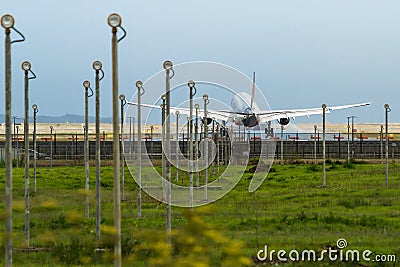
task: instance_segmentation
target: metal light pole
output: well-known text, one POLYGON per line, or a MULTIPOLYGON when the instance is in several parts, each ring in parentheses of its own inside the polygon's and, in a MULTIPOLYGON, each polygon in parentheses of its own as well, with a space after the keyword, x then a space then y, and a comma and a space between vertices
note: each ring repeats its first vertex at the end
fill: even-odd
POLYGON ((225 137, 224 141, 225 151, 225 165, 228 165, 229 164, 230 156, 230 148, 228 144, 228 137, 230 141, 230 138, 228 130, 225 123, 225 137))
POLYGON ((326 129, 326 104, 322 104, 323 118, 323 155, 323 177, 322 186, 325 187, 326 187, 326 141, 325 143, 326 139, 325 133, 326 129))
MULTIPOLYGON (((187 116, 186 119, 187 119, 186 136, 186 142, 187 146, 186 151, 186 158, 189 159, 189 139, 190 125, 189 116, 187 116)), ((188 174, 189 172, 190 163, 188 160, 188 174)))
POLYGON ((281 160, 285 159, 284 158, 284 154, 283 143, 283 135, 284 127, 285 126, 281 125, 281 160))
POLYGON ((120 102, 120 109, 121 115, 120 113, 121 125, 121 145, 120 147, 121 151, 120 156, 121 154, 121 181, 122 185, 121 192, 121 199, 124 200, 125 200, 125 193, 124 186, 125 182, 124 162, 124 107, 126 104, 126 99, 124 94, 120 94, 119 96, 120 102))
POLYGON ((389 184, 388 173, 389 172, 388 167, 388 162, 389 144, 388 127, 388 114, 391 110, 388 103, 384 105, 385 111, 385 135, 386 139, 385 146, 386 167, 386 185, 388 188, 389 184))
MULTIPOLYGON (((212 117, 212 132, 211 139, 214 143, 215 142, 214 138, 215 122, 215 117, 212 117)), ((215 159, 213 158, 211 165, 212 163, 212 176, 215 176, 215 159)))
POLYGON ((11 104, 12 100, 11 87, 11 44, 15 42, 26 40, 21 33, 13 27, 15 22, 14 17, 8 14, 6 14, 1 17, 1 25, 5 30, 5 116, 5 123, 6 127, 5 132, 6 136, 5 147, 5 172, 6 176, 5 193, 6 210, 5 229, 6 238, 5 247, 5 266, 12 266, 12 157, 12 146, 11 123, 11 104), (23 38, 20 40, 11 41, 10 34, 12 28, 23 38))
POLYGON ((85 116, 84 137, 84 157, 85 171, 86 177, 85 181, 86 201, 86 207, 85 214, 88 219, 89 217, 89 154, 89 150, 88 129, 88 98, 92 96, 93 95, 93 91, 90 87, 90 82, 86 80, 86 81, 83 82, 83 86, 85 90, 85 116), (88 90, 89 89, 91 90, 91 94, 89 97, 88 90))
POLYGON ((135 146, 134 140, 135 142, 135 119, 133 116, 132 121, 132 154, 134 158, 135 147, 134 144, 135 146))
POLYGON ((225 145, 226 139, 226 121, 222 120, 222 124, 221 128, 223 135, 224 139, 222 141, 222 148, 221 150, 222 154, 221 154, 223 165, 225 165, 226 151, 225 152, 226 147, 225 149, 226 143, 225 145))
MULTIPOLYGON (((166 156, 164 152, 163 142, 162 144, 162 152, 161 150, 162 158, 162 181, 163 199, 166 190, 165 188, 165 184, 166 160, 166 156)), ((160 105, 162 113, 161 118, 162 116, 162 126, 161 139, 164 140, 165 138, 165 127, 164 129, 165 123, 165 105, 166 107, 165 100, 165 94, 161 96, 162 102, 162 104, 160 105)))
POLYGON ((189 113, 189 134, 188 132, 189 138, 189 162, 190 188, 190 207, 193 208, 193 97, 196 93, 195 83, 193 80, 189 80, 188 82, 190 102, 189 113), (194 88, 194 93, 193 91, 194 88))
POLYGON ((166 100, 165 111, 165 135, 163 139, 163 143, 164 143, 166 147, 165 151, 168 153, 166 162, 165 163, 166 170, 165 173, 165 178, 167 182, 166 202, 166 225, 167 243, 171 242, 170 238, 171 226, 171 204, 170 206, 171 200, 171 171, 170 173, 171 163, 169 162, 170 156, 170 78, 171 80, 170 72, 174 70, 172 69, 173 63, 168 60, 163 63, 163 67, 166 72, 166 89, 165 96, 166 100))
POLYGON ((217 121, 216 132, 217 132, 216 136, 217 150, 217 172, 219 175, 220 167, 220 155, 219 157, 220 153, 219 148, 220 148, 219 139, 219 133, 220 125, 217 121))
POLYGON ((50 166, 52 169, 53 163, 52 165, 53 155, 53 126, 50 126, 50 166))
MULTIPOLYGON (((227 147, 228 151, 227 155, 229 155, 228 160, 228 165, 230 160, 231 160, 232 152, 230 144, 229 143, 229 146, 227 142, 227 147)), ((231 139, 232 135, 233 137, 233 125, 231 125, 230 128, 230 135, 228 131, 229 141, 231 141, 231 139)))
POLYGON ((141 123, 141 97, 144 93, 145 91, 144 90, 142 81, 137 81, 135 85, 136 85, 138 92, 137 96, 138 98, 138 111, 137 115, 138 131, 138 148, 137 146, 138 152, 138 218, 141 218, 142 214, 142 206, 141 208, 142 202, 141 193, 142 189, 141 180, 142 180, 141 175, 142 163, 141 165, 142 155, 142 146, 141 142, 142 138, 141 129, 142 128, 141 123))
POLYGON ((380 152, 381 164, 383 164, 383 127, 385 126, 381 125, 380 128, 380 152))
POLYGON ((150 142, 151 155, 151 159, 153 159, 153 148, 154 150, 153 145, 153 133, 154 127, 152 124, 150 127, 150 136, 151 144, 150 142))
POLYGON ((349 165, 350 162, 350 116, 348 116, 347 119, 347 161, 349 165))
POLYGON ((190 124, 190 119, 188 115, 187 117, 187 130, 186 128, 187 133, 186 137, 187 149, 186 148, 187 152, 186 155, 187 159, 189 159, 187 162, 188 164, 188 175, 190 172, 190 166, 191 164, 190 159, 189 152, 190 148, 189 150, 190 144, 189 140, 190 124))
POLYGON ((112 96, 113 118, 113 156, 114 178, 113 190, 114 192, 114 223, 116 231, 116 235, 114 241, 114 266, 121 266, 121 208, 120 204, 121 200, 120 193, 120 171, 119 167, 120 163, 119 136, 119 132, 118 96, 118 42, 122 40, 126 36, 126 32, 121 25, 122 20, 120 14, 113 13, 108 16, 107 20, 110 27, 112 27, 112 96), (117 39, 117 30, 119 28, 125 33, 121 38, 117 39))
POLYGON ((209 146, 208 141, 208 122, 207 105, 209 102, 207 93, 203 95, 204 107, 204 119, 203 117, 204 123, 203 121, 204 129, 204 156, 206 164, 205 163, 204 178, 204 200, 208 200, 208 190, 207 192, 208 186, 207 187, 208 181, 208 152, 209 146))
POLYGON ((341 139, 341 133, 339 130, 338 137, 338 152, 339 160, 341 157, 341 143, 340 145, 341 139))
POLYGON ((54 141, 54 152, 58 151, 57 150, 57 134, 55 130, 54 130, 53 134, 54 136, 54 140, 52 138, 52 143, 54 141))
POLYGON ((37 182, 36 177, 37 160, 36 145, 36 119, 37 115, 36 115, 38 111, 38 108, 36 104, 33 104, 32 106, 34 117, 34 124, 33 137, 33 141, 34 159, 34 192, 36 193, 37 182))
POLYGON ((316 134, 317 130, 317 125, 314 125, 314 164, 317 164, 317 144, 316 140, 317 138, 316 134))
POLYGON ((16 125, 16 141, 17 157, 17 169, 19 166, 19 157, 20 159, 19 152, 19 125, 16 125))
POLYGON ((24 125, 24 140, 25 162, 25 241, 26 247, 29 247, 30 237, 30 188, 29 165, 29 79, 35 79, 36 75, 31 71, 31 63, 28 61, 24 61, 21 65, 21 67, 24 72, 24 108, 25 112, 24 125), (30 72, 34 76, 28 77, 30 72))
POLYGON ((133 132, 134 122, 135 124, 134 119, 134 117, 128 117, 129 119, 129 126, 130 124, 129 133, 129 138, 130 144, 129 149, 130 159, 132 159, 133 154, 133 150, 134 136, 132 130, 133 132))
POLYGON ((354 158, 355 151, 354 150, 354 118, 359 118, 356 116, 350 116, 351 120, 352 120, 351 124, 352 134, 351 132, 352 138, 351 138, 352 140, 352 158, 354 158))
POLYGON ((180 112, 178 111, 176 111, 176 153, 175 151, 176 157, 176 165, 175 163, 176 171, 176 181, 180 180, 179 179, 179 155, 178 157, 179 151, 179 122, 180 112))
MULTIPOLYGON (((16 127, 17 129, 16 120, 16 119, 20 117, 14 116, 12 117, 13 121, 13 132, 12 136, 14 143, 14 147, 16 150, 17 159, 16 160, 16 166, 18 169, 19 165, 19 161, 18 146, 18 141, 17 132, 16 127)), ((15 156, 15 151, 14 154, 13 152, 14 156, 15 156)))
POLYGON ((100 181, 101 181, 100 160, 101 154, 100 145, 101 147, 100 140, 100 82, 104 77, 104 73, 102 69, 102 63, 99 61, 93 61, 92 67, 95 71, 95 94, 96 92, 95 98, 96 120, 95 124, 96 124, 95 128, 96 136, 96 160, 95 158, 96 166, 96 241, 100 241, 101 230, 100 226, 101 220, 101 207, 100 190, 101 186, 100 181), (102 73, 102 77, 98 77, 100 72, 102 73))
POLYGON ((199 122, 198 118, 199 114, 198 115, 199 109, 199 104, 196 103, 194 106, 196 115, 195 124, 195 153, 194 153, 196 161, 196 185, 198 188, 199 184, 199 179, 198 162, 198 153, 199 149, 198 144, 198 126, 199 122))

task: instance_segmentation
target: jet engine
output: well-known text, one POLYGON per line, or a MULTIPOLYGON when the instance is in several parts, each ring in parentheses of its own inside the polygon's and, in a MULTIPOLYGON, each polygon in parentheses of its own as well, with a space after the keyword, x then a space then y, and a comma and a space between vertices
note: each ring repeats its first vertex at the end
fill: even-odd
POLYGON ((253 114, 254 115, 248 116, 242 119, 243 125, 247 127, 253 127, 257 125, 258 125, 259 122, 257 117, 253 114))
MULTIPOLYGON (((207 117, 207 125, 210 125, 212 123, 213 119, 209 117, 207 117)), ((201 122, 202 120, 203 125, 205 121, 205 117, 202 117, 201 122)))
POLYGON ((285 126, 289 124, 290 122, 290 118, 281 118, 277 120, 280 125, 285 126))

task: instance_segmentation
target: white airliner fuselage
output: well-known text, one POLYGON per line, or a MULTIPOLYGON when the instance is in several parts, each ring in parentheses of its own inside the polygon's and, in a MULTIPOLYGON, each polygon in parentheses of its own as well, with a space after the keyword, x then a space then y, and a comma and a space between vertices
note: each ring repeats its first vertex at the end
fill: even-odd
POLYGON ((235 95, 234 95, 231 101, 231 107, 233 111, 237 114, 234 118, 234 122, 239 125, 242 124, 247 127, 252 127, 256 126, 259 122, 260 120, 259 116, 255 115, 260 113, 260 109, 259 108, 254 102, 252 106, 251 105, 251 96, 245 92, 241 92, 235 95))

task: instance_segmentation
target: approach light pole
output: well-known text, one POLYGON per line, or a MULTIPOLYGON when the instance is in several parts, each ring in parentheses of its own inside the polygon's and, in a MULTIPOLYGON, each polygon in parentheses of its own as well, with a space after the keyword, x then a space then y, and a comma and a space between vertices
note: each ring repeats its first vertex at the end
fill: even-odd
POLYGON ((176 181, 180 180, 179 179, 179 145, 179 122, 180 112, 178 110, 174 113, 176 114, 176 149, 175 154, 176 162, 175 166, 176 170, 176 181))
POLYGON ((317 125, 314 125, 314 164, 317 164, 317 141, 316 143, 317 137, 317 125))
POLYGON ((188 164, 188 175, 190 172, 190 163, 189 148, 190 145, 189 140, 190 124, 190 120, 189 116, 186 117, 187 121, 186 134, 187 132, 186 137, 186 141, 187 145, 186 158, 189 159, 187 162, 188 164))
POLYGON ((170 159, 170 104, 170 80, 174 75, 173 67, 173 63, 168 60, 163 63, 163 67, 166 72, 166 86, 165 97, 166 101, 165 106, 165 135, 163 139, 163 143, 165 144, 165 150, 168 153, 166 162, 165 163, 166 170, 165 173, 165 177, 167 182, 166 203, 166 225, 167 243, 171 243, 170 237, 171 229, 171 174, 170 170, 171 166, 170 159), (172 77, 170 75, 171 70, 172 72, 172 77))
POLYGON ((227 155, 226 146, 227 136, 226 121, 224 120, 222 120, 221 130, 220 131, 222 130, 222 134, 221 138, 223 135, 222 146, 222 155, 221 153, 222 160, 224 167, 227 163, 227 155))
POLYGON ((153 143, 153 135, 154 127, 152 124, 150 127, 150 136, 151 144, 150 142, 151 157, 150 157, 152 161, 153 157, 153 148, 154 150, 153 143))
POLYGON ((120 171, 119 167, 120 163, 119 136, 119 132, 118 96, 118 43, 126 36, 126 32, 121 25, 122 19, 119 14, 113 13, 107 17, 108 24, 112 29, 112 99, 113 121, 113 156, 114 178, 113 188, 114 194, 114 224, 116 232, 114 240, 114 267, 121 267, 121 208, 120 185, 120 171), (117 29, 119 28, 125 33, 121 38, 117 39, 117 29))
POLYGON ((52 160, 53 162, 53 128, 54 130, 53 126, 50 126, 50 167, 51 169, 53 165, 52 160))
MULTIPOLYGON (((215 134, 214 129, 215 131, 215 117, 212 117, 212 133, 211 138, 212 142, 215 142, 214 138, 215 134)), ((211 163, 212 165, 212 176, 215 176, 215 158, 213 158, 211 163)))
POLYGON ((350 118, 352 117, 348 116, 347 117, 347 162, 349 165, 350 161, 350 118))
MULTIPOLYGON (((17 151, 13 153, 15 157, 15 153, 17 155, 16 164, 17 169, 19 166, 19 152, 18 148, 19 144, 18 145, 17 128, 16 130, 17 126, 16 119, 20 119, 20 117, 14 116, 12 117, 13 121, 13 131, 12 138, 14 142, 14 147, 17 151)), ((17 124, 20 125, 20 123, 17 124)))
POLYGON ((34 157, 34 191, 36 194, 37 181, 36 177, 37 161, 37 156, 36 149, 37 144, 36 141, 37 133, 36 124, 38 108, 36 104, 34 104, 32 105, 34 122, 33 139, 33 143, 34 157))
POLYGON ((229 134, 228 127, 226 127, 226 120, 225 123, 225 137, 224 141, 225 151, 225 165, 228 166, 230 158, 230 140, 231 138, 229 134))
POLYGON ((18 125, 16 125, 16 140, 17 156, 17 167, 19 167, 19 156, 20 158, 19 153, 19 128, 20 124, 18 125))
POLYGON ((386 167, 386 185, 388 188, 389 184, 388 173, 389 172, 388 167, 389 163, 388 162, 389 144, 388 126, 388 114, 391 110, 388 103, 384 105, 385 111, 385 138, 386 136, 385 145, 385 149, 386 167))
POLYGON ((322 135, 323 141, 323 174, 322 187, 326 187, 326 135, 326 104, 322 104, 323 118, 323 137, 322 135))
POLYGON ((217 122, 216 129, 216 135, 217 151, 217 172, 219 175, 220 169, 220 155, 219 157, 220 153, 219 149, 220 147, 219 136, 219 132, 220 126, 219 122, 217 122))
POLYGON ((121 145, 120 147, 121 151, 120 156, 121 154, 121 181, 122 185, 121 192, 121 199, 124 200, 125 200, 125 192, 124 188, 125 182, 124 159, 124 107, 126 104, 126 98, 124 94, 120 94, 119 96, 120 104, 120 109, 121 131, 121 145))
MULTIPOLYGON (((162 159, 162 191, 163 197, 161 197, 165 200, 164 195, 165 197, 166 191, 165 184, 165 180, 166 174, 165 176, 166 168, 166 157, 163 145, 163 142, 162 145, 161 149, 162 159)), ((166 98, 165 100, 165 95, 164 93, 161 97, 162 103, 160 106, 161 110, 162 127, 161 128, 161 137, 162 143, 165 138, 165 109, 166 103, 165 105, 166 98)))
POLYGON ((138 92, 137 96, 138 100, 138 108, 137 106, 138 111, 137 115, 138 131, 138 147, 137 145, 138 153, 138 218, 141 218, 142 214, 142 199, 141 195, 142 187, 142 179, 141 175, 142 169, 142 146, 141 139, 142 141, 141 111, 141 97, 145 92, 143 86, 143 82, 139 80, 135 84, 137 88, 138 92))
POLYGON ((133 157, 133 151, 134 135, 134 125, 135 121, 133 120, 136 118, 132 117, 126 117, 129 118, 129 150, 129 158, 132 159, 133 157))
POLYGON ((165 150, 164 143, 166 139, 166 131, 165 127, 166 115, 166 96, 164 93, 161 97, 162 101, 162 104, 160 105, 162 113, 162 131, 161 135, 162 145, 162 191, 163 198, 166 202, 166 223, 167 243, 171 242, 170 241, 169 233, 171 228, 170 229, 171 223, 171 217, 170 208, 168 204, 168 185, 166 185, 168 181, 166 180, 167 174, 167 165, 168 159, 165 153, 166 152, 165 150))
POLYGON ((96 153, 95 157, 96 173, 96 241, 100 240, 101 231, 100 227, 101 221, 101 202, 100 193, 101 183, 100 185, 101 179, 101 172, 100 167, 101 154, 100 145, 101 147, 100 138, 100 82, 104 77, 104 73, 102 69, 102 63, 99 61, 93 61, 92 67, 95 71, 95 102, 96 116, 95 120, 96 144, 96 153), (100 71, 102 74, 101 78, 99 75, 100 71))
POLYGON ((85 90, 85 116, 84 137, 84 153, 85 171, 86 177, 85 181, 86 201, 86 208, 85 212, 86 218, 89 218, 89 154, 89 150, 88 129, 88 98, 92 96, 93 95, 93 91, 90 87, 90 82, 86 80, 83 82, 83 86, 85 90), (89 96, 88 92, 89 88, 91 91, 91 95, 89 96))
POLYGON ((351 151, 352 156, 350 157, 354 158, 355 151, 354 150, 354 118, 359 118, 356 116, 350 116, 351 120, 351 130, 352 128, 351 132, 352 148, 351 147, 352 153, 351 151))
MULTIPOLYGON (((21 67, 24 72, 24 109, 25 113, 24 124, 24 140, 25 162, 25 242, 27 248, 30 244, 30 193, 29 160, 29 79, 35 79, 36 75, 32 72, 31 68, 31 64, 28 60, 21 63, 21 67), (30 72, 33 76, 29 77, 30 72)), ((33 152, 36 153, 36 151, 33 152)))
POLYGON ((6 14, 1 17, 1 25, 5 30, 5 127, 5 134, 6 138, 5 145, 5 175, 6 173, 5 182, 5 207, 6 205, 5 220, 5 266, 12 266, 12 197, 12 162, 13 158, 12 153, 11 116, 12 93, 11 90, 11 44, 17 42, 21 42, 25 40, 24 36, 16 29, 14 27, 15 21, 13 16, 9 14, 6 14), (12 29, 17 32, 23 39, 11 41, 10 33, 12 29))
POLYGON ((193 80, 189 80, 188 82, 190 102, 189 105, 190 105, 189 110, 190 108, 189 115, 189 134, 188 132, 189 140, 189 167, 190 183, 189 188, 190 186, 190 207, 193 208, 193 97, 196 93, 197 89, 195 87, 195 83, 193 80))
POLYGON ((194 106, 196 115, 195 123, 195 154, 194 152, 196 163, 196 185, 198 188, 199 184, 199 178, 198 161, 199 150, 198 141, 198 130, 199 122, 198 118, 199 114, 199 104, 196 103, 194 106))
POLYGON ((284 127, 285 126, 281 125, 281 146, 280 144, 281 148, 281 158, 282 162, 284 158, 284 150, 283 143, 284 145, 283 138, 284 127))
POLYGON ((383 164, 383 130, 384 126, 382 124, 380 127, 380 152, 381 164, 383 164))
POLYGON ((204 105, 204 119, 203 117, 204 123, 203 121, 204 129, 204 146, 203 144, 204 150, 205 167, 204 174, 204 200, 208 200, 208 190, 207 192, 208 186, 208 172, 209 162, 208 164, 209 158, 208 151, 209 147, 208 140, 209 142, 208 135, 208 122, 207 105, 209 102, 208 95, 204 93, 203 97, 204 105))

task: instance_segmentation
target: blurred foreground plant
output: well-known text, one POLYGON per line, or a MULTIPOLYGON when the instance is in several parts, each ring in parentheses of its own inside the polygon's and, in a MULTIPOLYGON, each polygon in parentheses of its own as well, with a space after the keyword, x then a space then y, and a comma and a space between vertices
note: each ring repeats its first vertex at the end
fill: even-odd
POLYGON ((166 236, 164 232, 157 232, 151 231, 142 232, 135 236, 138 242, 134 249, 135 258, 140 261, 146 261, 149 266, 163 266, 167 267, 172 266, 196 267, 219 266, 250 266, 252 261, 248 258, 243 256, 242 242, 231 240, 219 231, 213 228, 211 224, 204 222, 201 218, 201 214, 211 211, 207 206, 193 211, 188 210, 184 211, 187 222, 182 229, 172 231, 170 237, 171 241, 170 245, 166 243, 166 236))

